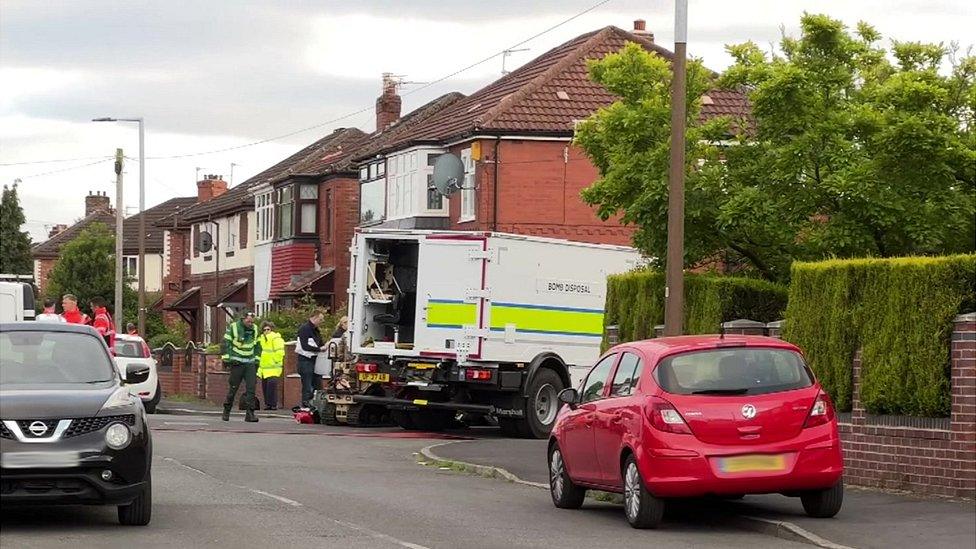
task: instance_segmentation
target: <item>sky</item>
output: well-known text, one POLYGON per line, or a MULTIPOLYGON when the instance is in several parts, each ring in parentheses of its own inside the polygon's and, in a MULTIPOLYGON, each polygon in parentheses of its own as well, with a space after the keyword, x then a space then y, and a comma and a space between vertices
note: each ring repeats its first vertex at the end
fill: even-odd
MULTIPOLYGON (((138 212, 138 138, 135 124, 90 122, 93 117, 144 117, 146 129, 146 207, 173 197, 195 195, 196 174, 221 174, 235 185, 339 127, 375 128, 373 109, 384 71, 403 76, 403 114, 448 91, 472 92, 502 75, 502 51, 543 32, 504 59, 508 71, 579 35, 611 24, 629 30, 635 19, 644 19, 660 45, 673 47, 673 1, 656 0, 494 0, 489 3, 447 0, 268 1, 224 0, 190 1, 0 0, 0 183, 9 184, 20 178, 19 192, 33 240, 44 240, 52 224, 73 222, 83 215, 84 196, 92 191, 107 192, 115 203, 115 176, 110 158, 121 147, 127 157, 124 173, 124 203, 127 216, 138 212), (440 79, 491 55, 497 56, 446 79, 440 79)), ((968 44, 976 43, 976 2, 909 0, 778 0, 689 0, 688 54, 702 58, 708 67, 720 71, 732 62, 723 46, 750 40, 769 47, 785 32, 796 35, 803 12, 825 13, 850 25, 865 19, 889 39, 968 44)))

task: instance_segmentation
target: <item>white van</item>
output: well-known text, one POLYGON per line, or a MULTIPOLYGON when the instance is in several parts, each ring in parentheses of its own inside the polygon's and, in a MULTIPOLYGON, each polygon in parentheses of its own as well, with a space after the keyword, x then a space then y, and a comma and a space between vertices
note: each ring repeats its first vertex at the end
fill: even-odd
POLYGON ((35 319, 35 299, 32 285, 25 282, 0 282, 0 322, 14 322, 35 319))

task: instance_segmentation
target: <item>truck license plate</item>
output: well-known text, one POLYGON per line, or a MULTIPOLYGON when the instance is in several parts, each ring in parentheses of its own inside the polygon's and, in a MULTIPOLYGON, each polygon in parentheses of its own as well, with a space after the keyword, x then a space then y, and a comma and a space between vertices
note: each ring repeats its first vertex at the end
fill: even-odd
POLYGON ((718 463, 720 471, 724 473, 767 472, 778 472, 786 469, 785 459, 783 455, 748 455, 732 457, 719 458, 718 463))
POLYGON ((368 373, 362 372, 358 374, 358 381, 381 383, 387 383, 390 379, 390 375, 387 373, 368 373))
POLYGON ((0 455, 0 467, 11 469, 34 468, 66 468, 79 466, 80 460, 79 452, 68 451, 34 451, 30 452, 6 452, 0 455))

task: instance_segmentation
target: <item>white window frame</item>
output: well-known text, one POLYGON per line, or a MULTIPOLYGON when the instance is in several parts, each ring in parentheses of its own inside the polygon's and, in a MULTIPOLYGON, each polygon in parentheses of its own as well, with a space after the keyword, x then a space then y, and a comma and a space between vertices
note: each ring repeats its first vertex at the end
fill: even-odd
POLYGON ((255 225, 256 239, 256 243, 264 243, 271 242, 274 238, 274 212, 273 189, 266 192, 256 195, 256 221, 255 225))
POLYGON ((239 220, 237 215, 224 218, 226 228, 225 232, 226 236, 225 240, 226 244, 225 251, 232 251, 237 249, 239 224, 239 220))
POLYGON ((128 256, 123 256, 123 274, 125 278, 138 278, 138 256, 126 255, 128 256))
POLYGON ((458 221, 460 223, 470 222, 476 220, 476 210, 477 204, 476 200, 475 177, 475 162, 472 160, 471 147, 462 150, 460 156, 465 168, 464 177, 462 188, 459 192, 460 196, 460 213, 458 221))

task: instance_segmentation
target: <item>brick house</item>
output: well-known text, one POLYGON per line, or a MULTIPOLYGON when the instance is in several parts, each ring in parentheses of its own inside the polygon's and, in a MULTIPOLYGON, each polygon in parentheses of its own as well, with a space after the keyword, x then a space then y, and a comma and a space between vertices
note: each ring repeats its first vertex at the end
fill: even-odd
MULTIPOLYGON (((380 142, 361 158, 361 224, 365 226, 433 228, 505 232, 555 237, 588 242, 630 245, 633 229, 614 219, 603 222, 578 195, 598 178, 598 170, 573 142, 575 124, 616 99, 611 93, 588 78, 586 63, 621 49, 628 42, 635 42, 651 52, 669 59, 673 53, 653 43, 653 35, 643 30, 643 21, 636 21, 634 33, 611 26, 576 37, 466 97, 456 99, 415 124, 380 142), (458 154, 466 169, 463 188, 449 198, 440 196, 429 184, 435 157, 446 152, 458 154)), ((702 117, 748 114, 748 103, 742 92, 714 90, 703 99, 702 117)))
MULTIPOLYGON (((157 221, 195 202, 194 197, 176 197, 123 220, 123 271, 133 289, 138 289, 139 220, 142 215, 146 218, 145 252, 146 259, 145 287, 147 292, 159 292, 163 286, 163 280, 168 274, 167 264, 163 261, 164 251, 163 231, 154 225, 157 221)), ((74 239, 85 229, 95 223, 103 223, 114 233, 115 225, 115 212, 111 205, 109 195, 97 192, 88 194, 85 198, 85 216, 71 226, 59 225, 52 230, 47 240, 34 246, 32 250, 34 261, 34 276, 42 296, 46 291, 48 278, 60 255, 62 247, 74 239)))

